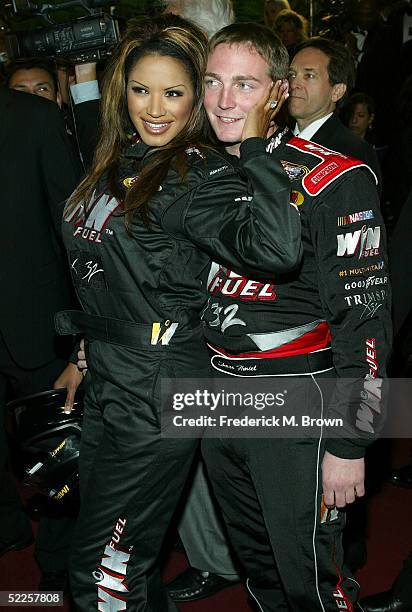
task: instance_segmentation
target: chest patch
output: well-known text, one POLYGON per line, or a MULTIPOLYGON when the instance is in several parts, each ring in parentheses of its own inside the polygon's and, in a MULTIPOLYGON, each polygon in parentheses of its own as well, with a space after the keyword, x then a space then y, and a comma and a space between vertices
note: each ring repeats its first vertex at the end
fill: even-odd
POLYGON ((83 214, 83 204, 80 204, 66 215, 64 220, 68 223, 74 223, 75 227, 73 235, 84 239, 90 242, 101 243, 102 239, 105 234, 113 234, 112 230, 107 229, 106 226, 110 218, 116 210, 121 207, 117 199, 107 194, 102 194, 96 201, 86 217, 83 214))
POLYGON ((291 182, 296 181, 302 181, 309 172, 309 168, 308 167, 293 163, 285 160, 281 160, 281 163, 288 177, 291 182))

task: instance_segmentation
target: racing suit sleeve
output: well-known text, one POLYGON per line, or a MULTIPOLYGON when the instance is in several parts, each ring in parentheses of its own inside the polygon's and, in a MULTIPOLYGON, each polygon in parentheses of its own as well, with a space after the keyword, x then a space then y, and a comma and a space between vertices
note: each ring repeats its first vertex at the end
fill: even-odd
POLYGON ((240 147, 241 154, 239 171, 227 172, 214 170, 211 177, 193 190, 182 216, 183 230, 188 239, 207 253, 214 261, 255 276, 289 271, 297 267, 301 258, 301 230, 299 213, 290 202, 290 183, 286 174, 279 163, 275 163, 265 150, 264 140, 258 138, 249 138, 240 147))
POLYGON ((314 211, 311 225, 317 258, 319 290, 322 303, 331 332, 333 360, 337 378, 327 410, 327 417, 343 417, 344 425, 341 436, 326 439, 326 449, 334 455, 344 458, 359 458, 363 456, 366 448, 378 435, 384 423, 384 403, 382 384, 391 343, 391 323, 390 294, 385 229, 379 209, 379 201, 376 188, 367 172, 363 169, 350 172, 332 191, 328 191, 314 211))

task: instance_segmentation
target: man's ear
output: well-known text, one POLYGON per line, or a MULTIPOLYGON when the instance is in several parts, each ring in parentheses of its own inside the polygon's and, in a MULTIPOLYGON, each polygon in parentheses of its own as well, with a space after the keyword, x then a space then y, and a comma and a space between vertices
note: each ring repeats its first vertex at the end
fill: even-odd
POLYGON ((60 92, 59 91, 57 92, 56 101, 60 109, 62 106, 62 97, 60 92))
POLYGON ((332 88, 332 93, 331 98, 334 103, 336 103, 345 95, 347 88, 347 86, 343 83, 336 83, 332 88))

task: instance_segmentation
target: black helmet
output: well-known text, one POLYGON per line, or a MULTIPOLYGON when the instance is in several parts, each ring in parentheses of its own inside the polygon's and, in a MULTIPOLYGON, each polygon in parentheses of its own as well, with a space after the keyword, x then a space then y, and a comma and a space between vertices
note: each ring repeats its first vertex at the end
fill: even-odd
POLYGON ((24 484, 34 486, 54 500, 59 501, 78 495, 78 462, 83 410, 83 393, 82 389, 77 389, 73 410, 69 415, 64 412, 65 401, 67 393, 66 389, 56 389, 20 398, 9 403, 8 407, 11 412, 13 432, 19 446, 25 457, 25 473, 24 484))

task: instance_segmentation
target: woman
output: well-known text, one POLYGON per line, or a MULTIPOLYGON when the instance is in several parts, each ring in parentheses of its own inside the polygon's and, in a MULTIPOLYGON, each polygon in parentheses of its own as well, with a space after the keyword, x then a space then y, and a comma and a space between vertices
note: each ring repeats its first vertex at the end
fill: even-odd
POLYGON ((240 170, 211 148, 203 147, 207 126, 202 105, 206 47, 202 32, 182 19, 169 14, 156 20, 140 22, 121 44, 109 67, 102 99, 102 129, 93 167, 70 199, 65 211, 64 234, 73 280, 84 312, 59 313, 58 328, 63 333, 84 332, 89 373, 87 384, 80 467, 81 506, 71 559, 72 594, 79 610, 174 610, 161 585, 157 564, 164 535, 177 503, 197 445, 196 440, 160 437, 160 379, 209 376, 208 358, 199 317, 206 299, 198 277, 212 257, 222 263, 254 274, 277 273, 297 266, 300 253, 300 227, 297 213, 289 204, 289 180, 265 153, 263 141, 249 136, 265 135, 275 107, 280 107, 286 95, 279 81, 250 113, 245 125, 240 170), (262 185, 274 185, 269 194, 262 185), (135 132, 129 144, 129 131, 135 132))
POLYGON ((371 136, 372 125, 374 120, 374 103, 371 97, 364 93, 356 93, 350 97, 343 111, 347 127, 358 136, 361 138, 370 141, 374 139, 371 136))

